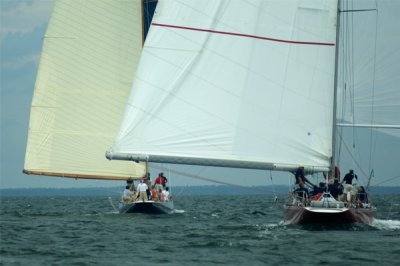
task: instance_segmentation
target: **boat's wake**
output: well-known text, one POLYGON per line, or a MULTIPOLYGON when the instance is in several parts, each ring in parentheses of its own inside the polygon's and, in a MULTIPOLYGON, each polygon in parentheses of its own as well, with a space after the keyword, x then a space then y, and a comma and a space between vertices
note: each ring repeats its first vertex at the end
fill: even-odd
POLYGON ((114 211, 109 211, 105 213, 106 215, 115 214, 120 214, 118 210, 112 210, 114 211))
POLYGON ((180 214, 185 213, 185 210, 174 209, 171 213, 173 214, 177 213, 180 214))
POLYGON ((108 200, 110 204, 114 211, 115 212, 119 213, 118 212, 118 210, 114 204, 111 197, 108 197, 108 200))
POLYGON ((388 220, 378 219, 374 219, 374 220, 371 225, 372 226, 380 230, 400 230, 400 221, 398 220, 388 220))

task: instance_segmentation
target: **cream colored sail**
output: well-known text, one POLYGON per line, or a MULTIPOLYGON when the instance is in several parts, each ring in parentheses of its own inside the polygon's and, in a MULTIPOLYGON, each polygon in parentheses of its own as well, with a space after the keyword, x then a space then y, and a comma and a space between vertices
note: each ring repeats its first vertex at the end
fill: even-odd
POLYGON ((32 103, 29 130, 24 169, 24 173, 86 178, 113 179, 121 179, 144 176, 146 170, 145 165, 132 162, 124 162, 110 161, 105 158, 104 153, 113 141, 122 117, 142 48, 142 1, 138 0, 84 0, 56 1, 44 40, 32 103))
POLYGON ((337 8, 337 0, 318 1, 272 0, 244 1, 204 0, 170 1, 158 1, 156 13, 145 46, 122 124, 115 144, 107 157, 117 159, 133 159, 177 163, 282 170, 293 170, 301 164, 319 171, 328 169, 332 155, 333 102, 337 8))

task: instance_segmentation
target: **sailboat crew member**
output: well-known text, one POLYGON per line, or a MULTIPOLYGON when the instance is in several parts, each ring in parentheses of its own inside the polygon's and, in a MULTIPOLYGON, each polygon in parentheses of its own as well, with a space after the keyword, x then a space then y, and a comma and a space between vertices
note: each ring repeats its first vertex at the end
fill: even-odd
POLYGON ((130 178, 126 180, 126 185, 130 187, 128 188, 131 189, 133 184, 133 180, 130 178))
POLYGON ((147 191, 148 187, 146 183, 145 183, 143 179, 142 179, 138 185, 137 188, 137 190, 139 194, 139 201, 147 202, 145 201, 147 201, 147 191))
POLYGON ((129 202, 131 199, 131 197, 133 193, 130 191, 130 187, 127 185, 125 188, 124 192, 123 190, 122 201, 125 202, 129 202))
POLYGON ((162 190, 166 187, 166 183, 168 182, 167 178, 164 176, 163 172, 160 172, 158 176, 155 180, 154 184, 156 191, 162 190))
POLYGON ((305 183, 309 183, 313 188, 315 186, 305 177, 304 172, 304 168, 305 167, 301 166, 296 170, 295 175, 295 189, 294 193, 298 196, 296 197, 302 198, 303 202, 304 200, 308 200, 309 196, 309 192, 307 188, 305 187, 305 183))
POLYGON ((335 178, 333 184, 329 184, 328 186, 328 190, 335 199, 337 200, 342 193, 342 187, 339 183, 339 180, 335 178))
POLYGON ((346 174, 341 183, 342 185, 344 181, 345 182, 344 186, 343 197, 347 196, 347 201, 350 202, 355 193, 354 189, 353 188, 353 181, 354 177, 357 181, 358 179, 357 175, 354 174, 354 170, 350 169, 348 173, 346 174))
POLYGON ((169 201, 171 197, 170 194, 169 189, 170 188, 166 187, 165 188, 162 192, 163 196, 163 200, 165 201, 169 201))
POLYGON ((302 166, 300 166, 295 173, 296 185, 296 189, 302 188, 307 189, 303 186, 305 186, 305 183, 309 183, 313 188, 314 186, 315 185, 311 183, 305 176, 304 171, 304 167, 302 166))

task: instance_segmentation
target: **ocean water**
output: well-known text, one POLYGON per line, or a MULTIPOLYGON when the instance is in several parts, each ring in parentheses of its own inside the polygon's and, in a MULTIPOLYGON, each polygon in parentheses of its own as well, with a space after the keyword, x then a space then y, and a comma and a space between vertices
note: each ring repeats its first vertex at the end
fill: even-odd
POLYGON ((206 265, 382 265, 400 265, 400 195, 395 196, 375 197, 375 203, 378 207, 378 217, 372 225, 315 226, 288 225, 283 222, 282 213, 283 202, 274 203, 271 196, 175 196, 175 213, 162 215, 130 214, 118 214, 110 203, 110 199, 116 205, 118 199, 105 197, 1 197, 1 224, 0 265, 206 265))

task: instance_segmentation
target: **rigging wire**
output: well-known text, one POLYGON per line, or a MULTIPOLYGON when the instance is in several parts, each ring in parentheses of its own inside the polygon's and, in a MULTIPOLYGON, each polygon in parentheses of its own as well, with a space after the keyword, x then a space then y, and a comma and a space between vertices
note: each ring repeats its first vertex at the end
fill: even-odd
MULTIPOLYGON (((344 87, 344 92, 342 96, 342 109, 343 115, 346 111, 346 99, 348 94, 349 100, 350 109, 349 111, 351 123, 353 124, 355 123, 354 100, 354 87, 352 67, 352 53, 353 55, 352 47, 353 49, 352 42, 353 42, 352 33, 353 28, 350 22, 354 15, 350 12, 345 12, 343 18, 343 38, 342 36, 343 44, 343 58, 342 62, 343 66, 342 68, 342 72, 344 87)), ((355 146, 355 129, 356 128, 352 127, 352 142, 353 150, 348 152, 353 154, 355 146)), ((353 3, 347 0, 345 3, 345 10, 350 10, 354 9, 349 5, 353 3)), ((342 135, 342 129, 338 134, 342 135)))
MULTIPOLYGON (((347 150, 352 158, 354 162, 357 166, 365 178, 369 178, 366 172, 364 171, 359 162, 357 162, 352 153, 350 149, 342 137, 343 136, 339 134, 339 136, 341 140, 342 141, 344 146, 347 150)), ((398 178, 400 178, 400 174, 399 176, 395 176, 378 183, 373 185, 373 187, 375 187, 380 186, 380 185, 398 178)))
POLYGON ((118 210, 115 206, 113 202, 111 197, 108 197, 109 202, 115 212, 118 212, 118 210))
MULTIPOLYGON (((374 107, 375 97, 375 89, 376 69, 376 61, 377 47, 378 27, 377 29, 378 23, 378 14, 379 16, 378 9, 378 4, 376 0, 375 3, 376 10, 375 31, 374 49, 373 76, 372 89, 372 93, 371 106, 372 104, 371 112, 371 116, 370 125, 374 124, 374 111, 375 105, 374 107)), ((369 169, 373 168, 372 167, 372 154, 373 148, 372 150, 373 142, 372 140, 373 136, 373 130, 371 127, 370 132, 370 143, 369 164, 369 169)))
MULTIPOLYGON (((179 171, 171 169, 170 171, 175 174, 184 176, 196 179, 210 182, 229 186, 236 187, 244 189, 248 189, 253 191, 257 191, 265 193, 266 192, 271 193, 275 193, 275 192, 274 190, 267 189, 247 186, 235 184, 210 178, 204 177, 194 174, 186 173, 188 172, 179 171)), ((153 168, 155 168, 159 170, 164 171, 169 170, 165 167, 156 165, 153 165, 153 168)), ((276 193, 283 194, 287 194, 284 192, 276 192, 276 193)))
MULTIPOLYGON (((349 20, 347 24, 349 27, 349 51, 348 49, 349 53, 348 55, 349 59, 349 79, 350 83, 351 101, 351 111, 353 127, 352 133, 352 147, 354 155, 357 151, 356 146, 358 149, 358 143, 355 142, 358 140, 357 133, 358 133, 357 128, 354 127, 355 121, 356 123, 355 101, 355 90, 354 67, 354 51, 355 53, 354 46, 354 13, 348 13, 349 17, 350 15, 349 20)), ((354 5, 353 7, 354 2, 352 1, 347 3, 351 3, 351 8, 349 9, 354 10, 354 5)), ((354 160, 353 163, 353 167, 351 168, 354 168, 354 160)), ((360 158, 360 156, 357 157, 360 158)))
MULTIPOLYGON (((354 68, 355 62, 354 58, 355 48, 354 49, 355 43, 354 12, 357 11, 376 11, 374 47, 374 57, 372 92, 371 102, 372 108, 371 120, 370 124, 373 124, 374 116, 373 117, 374 107, 375 82, 377 43, 378 8, 377 1, 375 1, 375 9, 355 10, 353 1, 346 1, 346 10, 341 12, 346 12, 343 18, 344 22, 343 45, 343 65, 342 69, 344 86, 344 92, 342 95, 342 117, 345 117, 346 109, 345 99, 347 94, 349 95, 350 115, 352 125, 353 123, 352 132, 352 149, 346 148, 353 159, 353 169, 355 160, 354 157, 361 158, 361 150, 357 148, 360 147, 358 132, 359 132, 355 126, 357 115, 355 105, 356 100, 355 87, 354 68)), ((368 170, 372 169, 373 153, 373 149, 376 144, 376 140, 373 142, 373 133, 376 131, 370 130, 369 153, 369 163, 368 170)), ((339 141, 339 157, 341 153, 341 144, 339 141)), ((343 130, 340 130, 339 134, 343 137, 343 130)))
POLYGON ((356 159, 353 154, 351 149, 348 146, 340 133, 338 133, 339 137, 343 143, 344 147, 345 147, 352 159, 352 161, 359 169, 365 178, 368 178, 368 174, 365 172, 361 166, 361 165, 356 159))
POLYGON ((270 174, 270 178, 272 185, 274 197, 274 202, 277 203, 278 199, 275 189, 275 187, 272 176, 272 172, 273 171, 269 170, 270 174))
POLYGON ((395 176, 387 179, 374 185, 376 187, 388 182, 394 180, 398 178, 400 178, 400 174, 399 176, 395 176))

